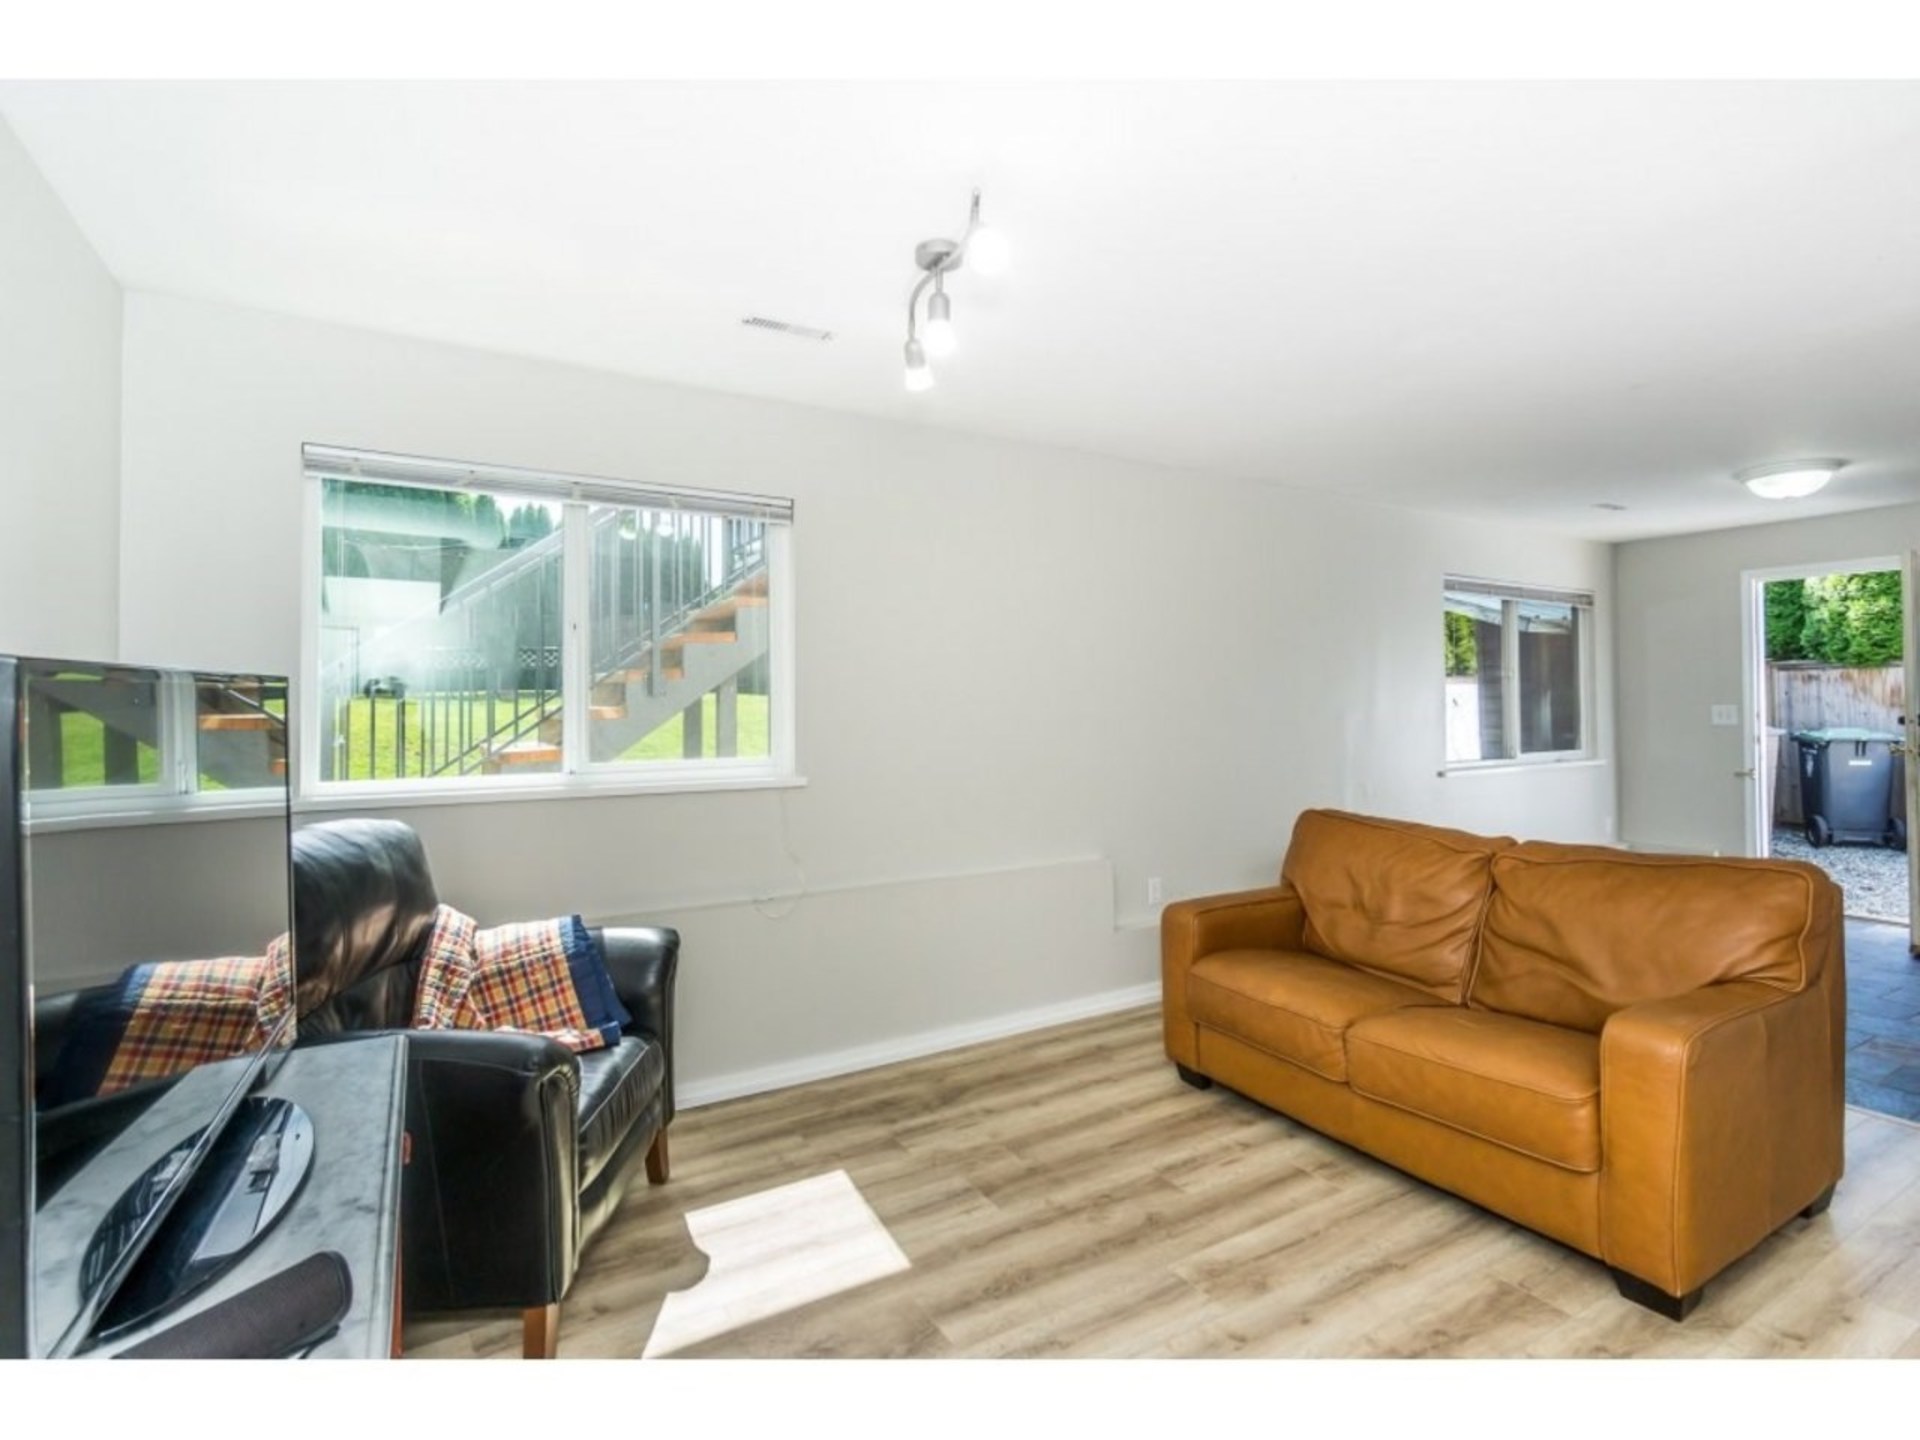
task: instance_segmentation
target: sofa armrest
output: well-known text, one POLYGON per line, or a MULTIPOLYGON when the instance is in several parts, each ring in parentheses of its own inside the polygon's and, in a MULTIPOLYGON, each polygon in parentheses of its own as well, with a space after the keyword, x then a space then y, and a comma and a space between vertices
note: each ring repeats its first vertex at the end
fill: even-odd
POLYGON ((522 1309, 561 1300, 570 1285, 579 1242, 578 1127, 579 1065, 570 1050, 545 1036, 518 1032, 408 1030, 407 1038, 409 1163, 403 1187, 404 1285, 409 1305, 428 1310, 508 1306, 522 1309))
POLYGON ((663 1126, 674 1117, 674 1000, 680 937, 676 930, 663 927, 624 927, 596 931, 616 993, 632 1017, 627 1029, 632 1033, 648 1035, 661 1045, 665 1067, 663 1126))
POLYGON ((1291 886, 1283 885, 1177 901, 1164 907, 1161 922, 1163 1029, 1167 1056, 1181 1066, 1197 1069, 1197 1034, 1187 1009, 1186 974, 1204 955, 1238 949, 1298 949, 1303 941, 1305 917, 1300 899, 1291 886))
POLYGON ((32 1028, 35 1087, 52 1080, 61 1052, 78 1012, 80 1001, 87 991, 71 991, 35 999, 33 1009, 32 1028))
POLYGON ((1842 1170, 1844 1022, 1832 992, 1845 978, 1835 964, 1811 987, 1797 993, 1750 981, 1731 982, 1617 1011, 1604 1025, 1600 1049, 1602 1137, 1600 1222, 1602 1254, 1607 1263, 1678 1297, 1693 1291, 1836 1183, 1842 1170))

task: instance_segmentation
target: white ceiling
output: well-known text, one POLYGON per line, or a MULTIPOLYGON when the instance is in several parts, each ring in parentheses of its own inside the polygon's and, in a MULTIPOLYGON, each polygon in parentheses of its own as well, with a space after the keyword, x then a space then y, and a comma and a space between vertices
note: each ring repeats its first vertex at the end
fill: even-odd
POLYGON ((1920 500, 1920 82, 1597 82, 896 84, 645 82, 0 82, 0 108, 114 274, 129 287, 201 297, 725 390, 1616 539, 1920 500), (972 185, 1014 245, 1014 268, 998 282, 963 272, 950 285, 963 344, 931 394, 905 394, 899 367, 914 242, 960 229, 972 185), (1747 463, 1830 453, 1856 462, 1821 497, 1789 505, 1753 500, 1727 477, 1747 463), (832 329, 825 345, 742 328, 749 313, 832 329))

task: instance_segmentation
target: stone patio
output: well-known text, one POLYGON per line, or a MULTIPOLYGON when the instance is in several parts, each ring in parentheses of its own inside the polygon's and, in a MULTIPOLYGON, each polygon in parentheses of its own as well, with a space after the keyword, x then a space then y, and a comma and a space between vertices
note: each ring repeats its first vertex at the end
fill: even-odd
POLYGON ((1849 918, 1846 926, 1847 978, 1847 1034, 1846 1099, 1849 1104, 1920 1123, 1920 961, 1910 956, 1906 927, 1849 918))
POLYGON ((1850 1105, 1920 1123, 1920 962, 1909 954, 1907 853, 1865 844, 1836 844, 1812 848, 1798 827, 1776 826, 1772 839, 1773 855, 1814 863, 1833 877, 1845 893, 1848 1007, 1846 1100, 1850 1105))
POLYGON ((1843 887, 1847 915, 1887 921, 1904 926, 1908 921, 1908 862, 1906 852, 1869 844, 1837 843, 1817 848, 1809 844, 1800 828, 1777 825, 1772 834, 1772 852, 1776 857, 1807 861, 1826 871, 1843 887))

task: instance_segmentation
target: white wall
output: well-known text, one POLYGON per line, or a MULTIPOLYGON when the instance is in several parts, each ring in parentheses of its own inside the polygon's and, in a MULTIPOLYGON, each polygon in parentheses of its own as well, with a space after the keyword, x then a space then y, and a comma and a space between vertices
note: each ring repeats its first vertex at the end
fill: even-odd
POLYGON ((1747 766, 1741 728, 1710 725, 1710 706, 1742 703, 1742 578, 1745 571, 1901 556, 1920 543, 1920 506, 1911 505, 1620 545, 1617 549, 1615 573, 1622 837, 1631 844, 1741 854, 1745 848, 1745 788, 1735 773, 1747 766))
POLYGON ((78 658, 111 658, 114 650, 118 584, 121 292, 7 126, 0 120, 0 651, 78 658))
POLYGON ((797 505, 798 739, 805 789, 413 809, 446 896, 487 920, 579 909, 593 918, 685 918, 683 1078, 694 1088, 737 1074, 1114 993, 1129 994, 1155 977, 1155 936, 1144 922, 1146 877, 1163 876, 1168 897, 1269 881, 1300 807, 1328 803, 1510 833, 1596 841, 1612 835, 1615 778, 1610 764, 1442 779, 1441 593, 1445 572, 1595 589, 1599 596, 1602 755, 1612 755, 1607 547, 1033 447, 722 395, 135 292, 127 297, 122 652, 131 661, 290 671, 299 656, 302 441, 794 496, 797 505), (1095 919, 1063 888, 1048 933, 992 923, 991 887, 1046 869, 1079 888, 1084 859, 1110 863, 1115 900, 1095 919), (898 929, 878 922, 896 886, 984 876, 950 915, 928 900, 922 954, 902 957, 898 929), (833 926, 746 922, 753 898, 790 893, 803 878, 812 892, 833 892, 833 926), (939 1021, 896 982, 908 962, 958 966, 970 980, 942 994, 939 1021), (1075 914, 1086 933, 1065 945, 1058 917, 1075 914))

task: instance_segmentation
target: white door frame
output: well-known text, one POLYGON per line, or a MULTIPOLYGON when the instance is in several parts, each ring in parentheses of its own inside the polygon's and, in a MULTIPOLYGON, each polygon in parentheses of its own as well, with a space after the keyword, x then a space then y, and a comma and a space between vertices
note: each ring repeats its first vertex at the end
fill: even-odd
MULTIPOLYGON (((1742 571, 1743 679, 1743 750, 1747 765, 1733 774, 1744 783, 1746 855, 1763 856, 1769 852, 1773 777, 1766 766, 1765 729, 1766 724, 1764 586, 1771 581, 1841 574, 1901 571, 1906 640, 1903 659, 1911 686, 1916 660, 1913 651, 1916 569, 1910 554, 1841 561, 1812 562, 1742 571)), ((1912 762, 1908 763, 1907 805, 1910 835, 1914 832, 1915 796, 1920 779, 1912 762)), ((1909 688, 1908 701, 1910 713, 1916 696, 1909 688)), ((1913 715, 1909 714, 1909 736, 1913 734, 1913 715)), ((1914 911, 1910 874, 1910 914, 1914 911)))
POLYGON ((1909 953, 1920 957, 1920 858, 1920 796, 1920 719, 1915 712, 1920 706, 1920 596, 1915 593, 1916 581, 1920 581, 1920 551, 1908 550, 1903 578, 1903 656, 1906 712, 1903 743, 1905 786, 1904 810, 1907 817, 1908 846, 1909 953))

